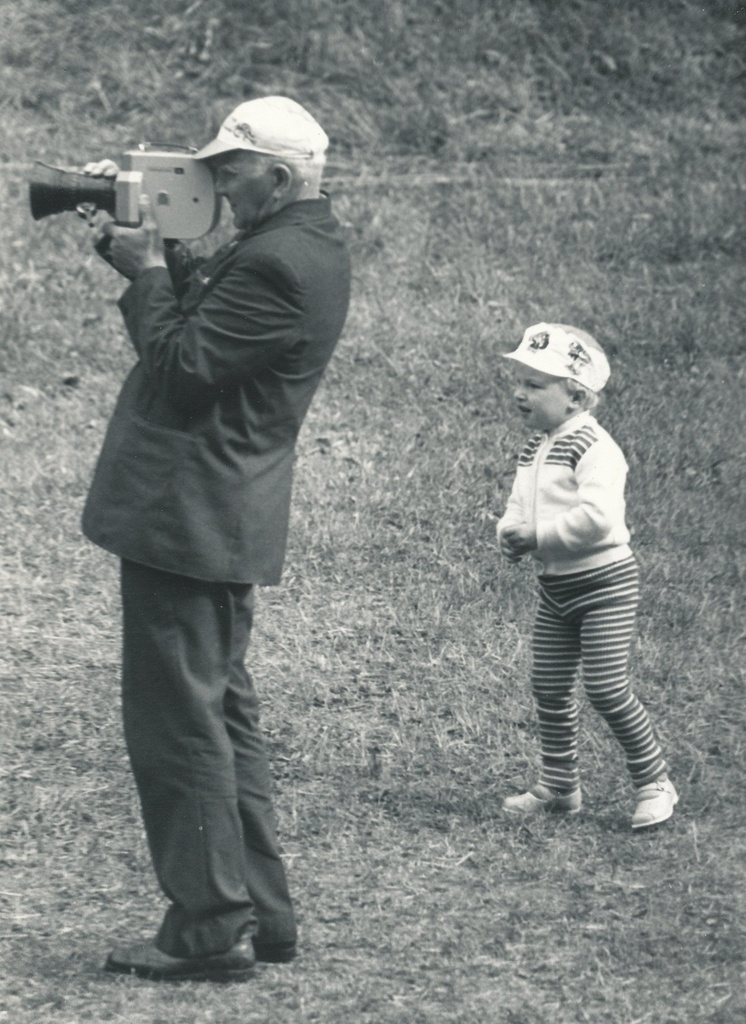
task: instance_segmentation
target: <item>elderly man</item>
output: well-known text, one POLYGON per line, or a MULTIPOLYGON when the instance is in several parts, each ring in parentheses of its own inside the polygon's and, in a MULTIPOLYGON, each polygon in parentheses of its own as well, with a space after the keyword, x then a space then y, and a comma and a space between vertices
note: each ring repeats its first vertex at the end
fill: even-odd
POLYGON ((286 545, 294 449, 299 429, 343 327, 349 300, 350 267, 340 228, 320 187, 328 139, 306 109, 282 96, 243 102, 224 122, 216 138, 196 155, 212 168, 217 192, 230 204, 238 234, 207 261, 197 263, 182 245, 164 246, 145 196, 139 229, 107 224, 110 262, 131 281, 119 304, 138 359, 125 382, 109 426, 84 511, 83 530, 91 541, 120 557, 123 616, 123 714, 125 735, 156 875, 170 904, 154 941, 142 941, 110 953, 105 969, 154 979, 245 980, 257 960, 284 962, 296 955, 296 925, 277 840, 266 751, 258 722, 257 698, 244 662, 252 621, 253 587, 279 583, 286 545))

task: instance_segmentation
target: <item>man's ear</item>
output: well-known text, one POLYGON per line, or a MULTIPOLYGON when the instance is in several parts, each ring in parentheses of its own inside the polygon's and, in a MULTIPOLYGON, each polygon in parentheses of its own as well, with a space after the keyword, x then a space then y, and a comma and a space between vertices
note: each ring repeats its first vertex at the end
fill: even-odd
POLYGON ((273 166, 272 171, 274 178, 274 193, 276 198, 285 197, 293 185, 293 176, 289 167, 281 162, 273 166))

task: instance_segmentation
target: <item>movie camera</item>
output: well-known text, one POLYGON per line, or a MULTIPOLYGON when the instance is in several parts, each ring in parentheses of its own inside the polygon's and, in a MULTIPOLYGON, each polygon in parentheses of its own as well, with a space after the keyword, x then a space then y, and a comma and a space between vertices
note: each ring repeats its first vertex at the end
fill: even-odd
POLYGON ((154 215, 162 237, 168 239, 191 240, 206 234, 217 225, 220 214, 220 198, 215 195, 212 175, 206 163, 195 159, 193 150, 181 147, 143 144, 124 153, 115 177, 94 177, 75 170, 57 167, 36 161, 34 176, 30 182, 29 194, 32 217, 36 220, 64 211, 76 211, 90 220, 97 209, 107 211, 120 226, 137 226, 140 222, 139 201, 142 194, 150 196, 154 215))

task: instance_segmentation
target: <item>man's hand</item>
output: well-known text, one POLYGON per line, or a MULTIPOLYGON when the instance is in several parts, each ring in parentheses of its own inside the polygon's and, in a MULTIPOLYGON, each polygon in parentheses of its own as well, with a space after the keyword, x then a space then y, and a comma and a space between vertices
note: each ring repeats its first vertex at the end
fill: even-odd
POLYGON ((118 174, 119 168, 117 164, 112 159, 104 159, 99 161, 87 163, 83 168, 83 172, 88 175, 98 177, 104 177, 109 178, 114 177, 118 174))
POLYGON ((500 543, 501 552, 510 562, 517 562, 525 554, 537 548, 537 541, 535 528, 526 523, 522 523, 507 527, 501 532, 500 543))
POLYGON ((142 223, 136 228, 122 227, 110 221, 103 226, 103 232, 110 240, 108 251, 109 260, 119 273, 132 280, 151 267, 166 267, 163 244, 156 220, 153 215, 150 200, 147 195, 141 195, 139 205, 142 223))

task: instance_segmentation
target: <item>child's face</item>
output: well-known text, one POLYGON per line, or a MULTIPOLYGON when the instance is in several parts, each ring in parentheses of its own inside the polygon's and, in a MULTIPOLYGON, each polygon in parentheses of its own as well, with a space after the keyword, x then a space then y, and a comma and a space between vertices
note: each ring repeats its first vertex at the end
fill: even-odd
POLYGON ((517 385, 514 392, 519 411, 527 426, 543 431, 551 432, 580 410, 567 389, 564 378, 552 376, 520 364, 517 369, 517 385))

